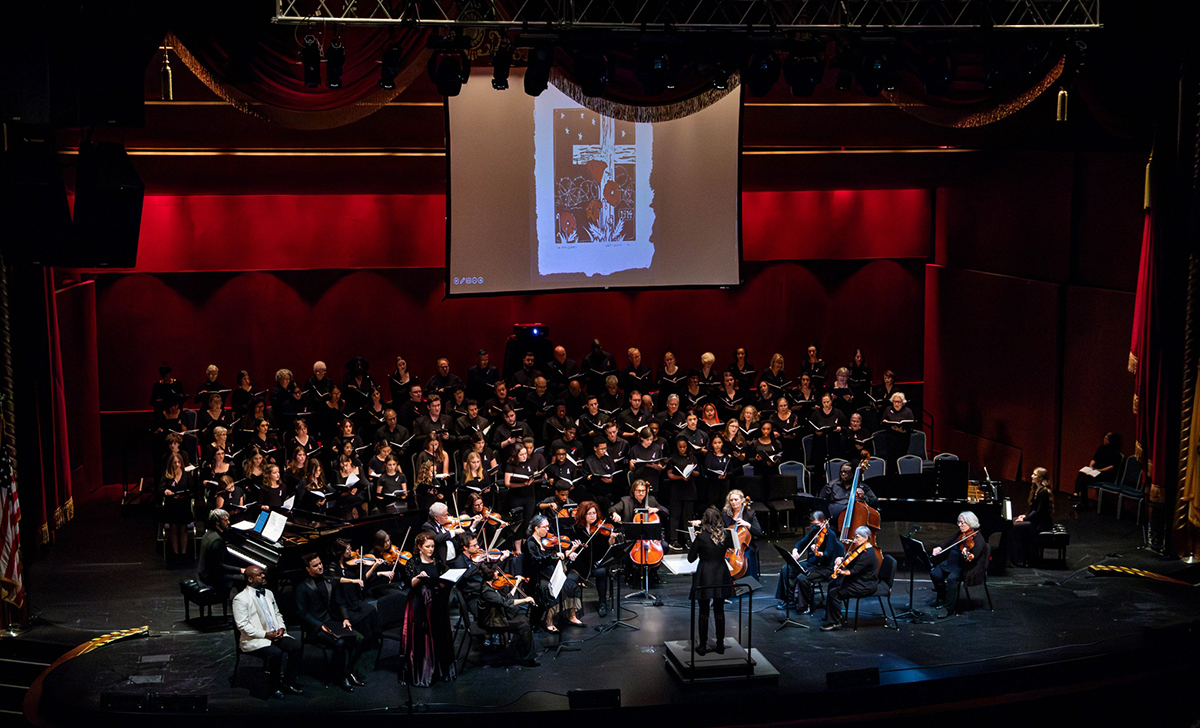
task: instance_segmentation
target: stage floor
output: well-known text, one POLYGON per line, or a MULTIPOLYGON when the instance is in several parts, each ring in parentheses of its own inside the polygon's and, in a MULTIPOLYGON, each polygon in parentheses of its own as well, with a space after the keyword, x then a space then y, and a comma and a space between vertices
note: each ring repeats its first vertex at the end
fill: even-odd
MULTIPOLYGON (((353 712, 368 717, 418 711, 432 720, 464 712, 492 714, 491 723, 520 722, 520 712, 568 710, 568 690, 617 688, 623 708, 645 709, 646 716, 684 717, 698 725, 822 719, 873 711, 877 721, 898 725, 917 718, 910 708, 970 700, 990 700, 998 716, 1006 702, 1036 699, 1046 691, 1061 695, 1088 690, 1088 705, 1102 716, 1125 705, 1120 692, 1094 682, 1101 676, 1121 684, 1148 678, 1149 669, 1129 667, 1148 650, 1180 648, 1176 633, 1193 642, 1200 589, 1142 578, 1088 574, 1087 565, 1105 563, 1187 576, 1182 563, 1162 559, 1140 547, 1141 533, 1131 520, 1067 511, 1063 498, 1061 515, 1072 535, 1066 568, 1011 569, 988 580, 995 610, 989 612, 982 588, 972 590, 973 603, 961 617, 900 624, 898 630, 885 628, 874 600, 863 600, 858 631, 821 632, 819 617, 796 617, 812 629, 788 628, 775 632, 785 614, 774 607, 779 556, 763 544, 762 589, 755 594, 748 622, 753 645, 779 673, 778 681, 731 681, 693 686, 680 681, 665 667, 665 642, 689 638, 689 577, 667 575, 655 592, 661 604, 626 599, 624 617, 638 629, 599 633, 593 595, 587 601, 586 627, 562 630, 577 650, 554 655, 560 636, 537 633, 536 640, 550 651, 541 656, 542 667, 469 666, 455 681, 409 691, 386 666, 365 676, 367 686, 349 694, 318 681, 323 656, 310 649, 301 682, 306 695, 271 701, 252 695, 250 687, 261 682, 256 660, 244 660, 238 687, 229 687, 234 655, 228 630, 201 633, 184 622, 178 581, 189 576, 194 565, 167 566, 153 550, 153 525, 147 517, 122 515, 115 503, 99 502, 83 507, 50 553, 27 570, 35 626, 16 639, 76 645, 105 632, 148 625, 150 636, 115 643, 67 662, 46 675, 40 705, 41 718, 59 727, 103 720, 102 692, 207 695, 208 719, 222 718, 230 723, 283 724, 302 716, 353 712), (880 687, 846 691, 827 688, 827 673, 878 668, 880 687)), ((888 553, 900 555, 898 537, 909 525, 885 523, 879 544, 888 553)), ((908 572, 901 567, 891 600, 898 614, 908 605, 908 572)), ((916 575, 915 606, 926 611, 934 596, 927 575, 916 575)), ((729 636, 737 637, 737 605, 727 606, 729 636)), ((943 524, 922 534, 929 543, 950 532, 943 524)))

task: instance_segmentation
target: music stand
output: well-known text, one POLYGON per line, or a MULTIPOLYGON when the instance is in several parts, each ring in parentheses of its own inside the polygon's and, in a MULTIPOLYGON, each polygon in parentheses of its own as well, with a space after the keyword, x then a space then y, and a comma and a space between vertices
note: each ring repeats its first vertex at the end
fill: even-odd
MULTIPOLYGON (((806 629, 810 629, 810 626, 794 620, 790 616, 790 601, 786 592, 784 596, 785 614, 785 618, 774 631, 777 632, 789 626, 806 629)), ((785 564, 796 570, 796 573, 801 574, 806 573, 801 566, 792 556, 790 552, 776 544, 772 544, 784 560, 785 564)))
POLYGON ((909 603, 907 609, 901 612, 899 616, 906 616, 909 622, 919 622, 925 615, 914 608, 914 577, 915 571, 918 566, 928 572, 933 568, 923 542, 910 536, 901 535, 900 539, 910 573, 909 584, 909 603))
POLYGON ((638 632, 640 627, 635 626, 624 620, 621 615, 623 609, 621 592, 625 559, 636 544, 634 541, 611 546, 603 557, 595 563, 595 568, 609 567, 615 564, 623 564, 619 567, 610 568, 610 581, 615 581, 616 595, 614 606, 617 617, 612 621, 596 627, 597 631, 603 634, 620 627, 625 627, 638 632))
MULTIPOLYGON (((661 541, 663 536, 663 523, 619 523, 619 530, 625 535, 627 540, 638 546, 645 562, 645 546, 637 543, 646 540, 661 541)), ((659 601, 657 597, 650 592, 649 585, 649 567, 642 564, 642 589, 625 597, 628 598, 641 597, 647 600, 659 601)))

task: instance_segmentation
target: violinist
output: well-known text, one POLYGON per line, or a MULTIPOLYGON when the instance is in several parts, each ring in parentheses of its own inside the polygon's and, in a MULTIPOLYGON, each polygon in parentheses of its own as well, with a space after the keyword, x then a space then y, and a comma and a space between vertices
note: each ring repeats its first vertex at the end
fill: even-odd
POLYGON ((748 564, 748 573, 757 579, 759 575, 759 567, 757 555, 757 539, 762 537, 763 533, 756 515, 742 491, 734 488, 727 493, 724 507, 721 512, 724 527, 728 529, 748 529, 751 536, 751 543, 746 549, 746 557, 748 564))
POLYGON ((384 530, 380 529, 374 534, 373 545, 370 555, 376 559, 376 563, 372 565, 373 575, 364 578, 368 594, 375 599, 404 588, 403 578, 397 579, 398 572, 407 562, 411 555, 404 555, 398 547, 393 543, 389 534, 384 530))
POLYGON ((933 549, 930 555, 937 557, 946 551, 946 558, 932 568, 930 574, 937 597, 933 607, 939 608, 938 619, 953 616, 956 611, 959 584, 973 582, 988 565, 983 557, 987 541, 979 530, 980 523, 976 515, 969 511, 963 511, 957 518, 957 532, 933 549))
POLYGON ((842 604, 849 598, 868 596, 874 593, 878 582, 878 574, 881 563, 881 557, 871 543, 872 530, 865 525, 855 529, 853 540, 845 556, 835 558, 826 600, 826 624, 821 627, 822 631, 834 631, 845 627, 845 621, 842 615, 842 604))
MULTIPOLYGON (((434 544, 434 555, 439 563, 444 564, 454 559, 458 553, 453 539, 465 530, 449 514, 446 504, 442 502, 432 503, 428 510, 429 518, 421 527, 422 532, 431 534, 434 544)), ((418 535, 418 546, 420 539, 418 535)))
POLYGON ((572 568, 584 579, 590 576, 594 579, 599 599, 598 616, 604 618, 608 612, 607 600, 609 584, 607 567, 594 565, 604 556, 610 546, 617 542, 618 536, 612 523, 604 520, 599 505, 593 501, 583 501, 575 510, 575 524, 571 537, 583 543, 572 568))
MULTIPOLYGON (((853 479, 854 467, 849 463, 843 463, 839 469, 839 481, 827 483, 818 496, 828 502, 831 520, 836 521, 839 515, 846 510, 853 487, 853 479)), ((876 495, 868 484, 860 480, 855 494, 856 500, 864 500, 873 508, 878 507, 878 499, 876 495)))
POLYGON ((486 562, 480 565, 482 588, 478 603, 479 625, 491 632, 507 632, 511 637, 508 647, 518 655, 518 664, 527 667, 537 667, 541 665, 536 660, 536 648, 528 616, 518 608, 522 605, 535 603, 533 597, 523 596, 519 592, 522 577, 502 578, 495 565, 486 562))
POLYGON ((733 580, 725 559, 726 551, 734 546, 733 538, 729 530, 723 527, 721 514, 714 506, 709 506, 705 511, 700 522, 700 528, 691 544, 687 558, 689 562, 700 561, 693 576, 690 598, 699 602, 699 638, 694 647, 696 654, 703 655, 708 651, 708 623, 710 604, 715 624, 715 650, 719 655, 724 653, 725 622, 724 602, 734 596, 733 580))
POLYGON ((808 536, 803 541, 807 550, 801 548, 799 555, 805 558, 798 560, 804 570, 796 576, 794 589, 788 593, 793 599, 796 611, 811 611, 813 607, 813 586, 823 580, 828 580, 832 573, 834 560, 845 555, 845 549, 833 527, 822 512, 816 510, 813 515, 812 528, 808 536))
POLYGON ((364 636, 363 649, 369 649, 381 638, 380 617, 376 606, 365 599, 365 585, 378 575, 390 578, 394 575, 389 564, 380 559, 371 558, 364 560, 359 551, 352 550, 348 540, 339 538, 335 542, 329 575, 335 582, 335 589, 341 593, 334 597, 341 604, 343 616, 351 621, 351 628, 364 636), (371 566, 365 565, 368 560, 371 566))
POLYGON ((683 547, 679 537, 681 522, 685 517, 690 520, 695 507, 697 492, 696 483, 701 475, 701 469, 685 438, 681 436, 675 440, 675 451, 667 462, 666 473, 670 490, 669 499, 671 515, 669 521, 670 526, 667 540, 671 542, 675 550, 682 551, 683 547))
POLYGON ((538 505, 538 512, 550 518, 556 517, 561 518, 574 518, 573 508, 575 504, 571 502, 569 497, 571 485, 565 481, 557 481, 553 487, 553 495, 542 500, 538 505))
POLYGON ((566 580, 556 600, 550 596, 549 583, 558 563, 570 564, 576 559, 579 544, 573 542, 569 548, 563 548, 558 535, 550 539, 551 529, 550 522, 544 515, 537 515, 530 521, 529 534, 524 549, 528 566, 527 573, 539 575, 539 600, 548 606, 545 616, 544 630, 556 634, 559 630, 554 621, 560 611, 566 609, 569 623, 578 627, 587 627, 578 617, 578 610, 583 606, 580 597, 579 573, 568 569, 566 580))

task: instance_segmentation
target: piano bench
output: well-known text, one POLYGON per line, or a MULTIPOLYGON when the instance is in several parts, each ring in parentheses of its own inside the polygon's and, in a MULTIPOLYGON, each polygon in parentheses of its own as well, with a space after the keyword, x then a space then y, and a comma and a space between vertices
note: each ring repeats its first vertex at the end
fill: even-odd
POLYGON ((180 581, 180 591, 184 598, 185 610, 185 621, 190 621, 190 605, 195 604, 199 609, 199 616, 204 618, 206 608, 208 617, 212 617, 212 607, 219 603, 222 607, 222 619, 228 619, 228 612, 229 602, 227 594, 220 594, 218 590, 194 580, 180 581))
POLYGON ((1033 550, 1039 560, 1044 558, 1045 550, 1058 550, 1058 561, 1066 563, 1066 550, 1070 540, 1070 534, 1060 525, 1055 525, 1053 530, 1040 532, 1035 537, 1033 550))

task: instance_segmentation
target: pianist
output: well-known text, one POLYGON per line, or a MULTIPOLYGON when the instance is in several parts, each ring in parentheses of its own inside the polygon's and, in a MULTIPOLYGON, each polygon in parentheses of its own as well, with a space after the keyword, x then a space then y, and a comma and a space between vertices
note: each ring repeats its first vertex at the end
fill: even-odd
POLYGON ((219 591, 228 592, 233 586, 243 584, 244 569, 230 564, 224 534, 230 529, 230 516, 225 510, 215 509, 209 513, 208 522, 210 527, 202 539, 199 554, 197 577, 200 582, 219 591))

